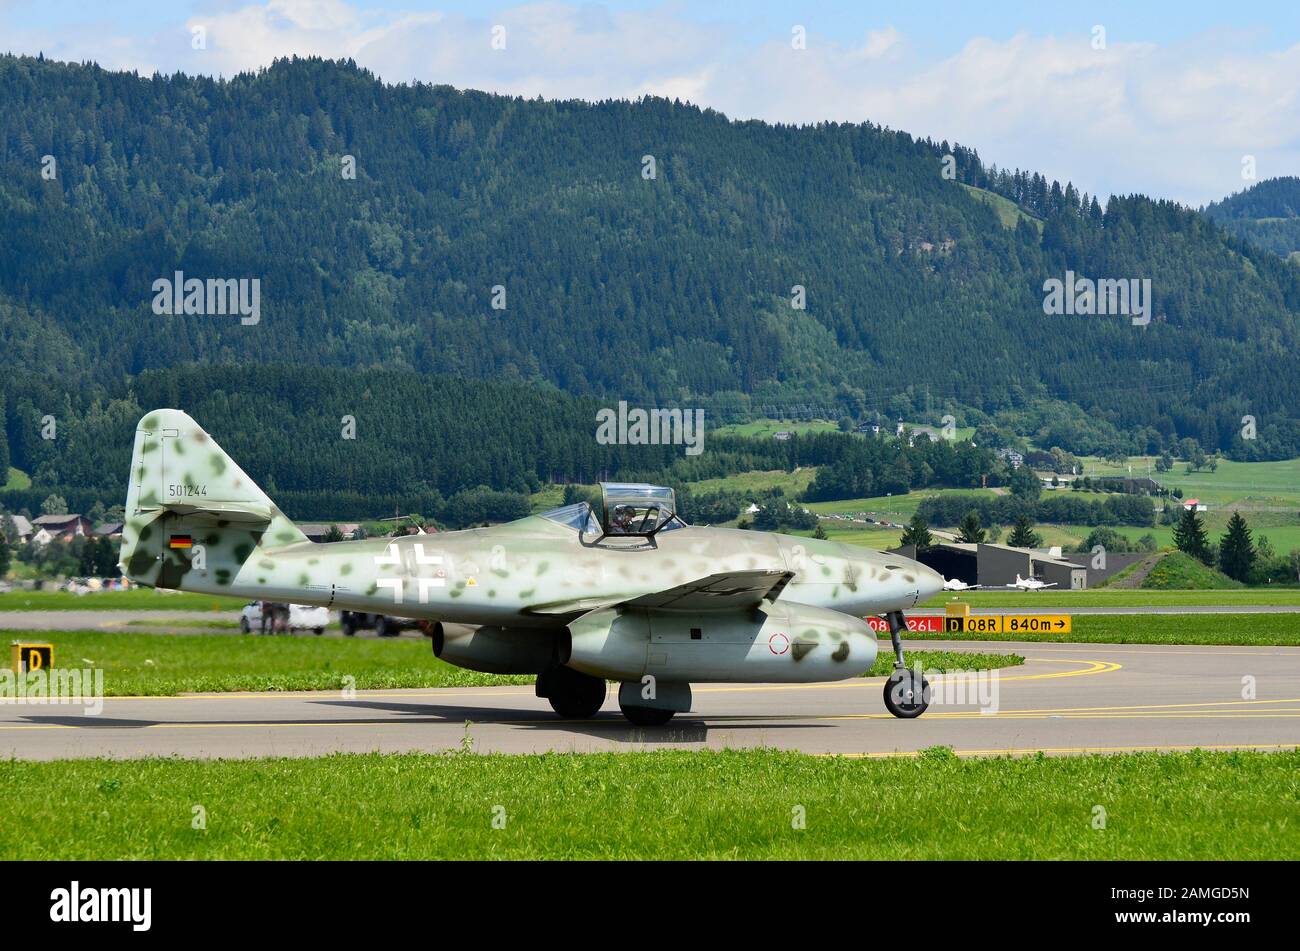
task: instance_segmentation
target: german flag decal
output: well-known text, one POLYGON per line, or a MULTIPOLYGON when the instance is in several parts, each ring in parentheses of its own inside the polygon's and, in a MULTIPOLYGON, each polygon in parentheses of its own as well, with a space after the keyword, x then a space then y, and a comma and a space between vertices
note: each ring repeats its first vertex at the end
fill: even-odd
POLYGON ((188 534, 174 534, 170 536, 169 548, 174 549, 189 549, 193 546, 192 536, 188 534))

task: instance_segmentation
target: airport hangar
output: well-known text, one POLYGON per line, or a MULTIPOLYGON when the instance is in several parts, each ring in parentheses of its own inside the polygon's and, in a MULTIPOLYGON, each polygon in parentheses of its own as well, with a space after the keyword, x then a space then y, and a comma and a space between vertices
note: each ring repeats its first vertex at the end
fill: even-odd
POLYGON ((1094 557, 1089 553, 1077 553, 1072 561, 1064 557, 1059 549, 1029 549, 998 544, 949 542, 939 542, 921 551, 910 545, 890 550, 925 564, 949 579, 956 578, 967 584, 985 587, 1003 587, 1013 585, 1017 578, 1034 578, 1063 590, 1080 590, 1091 587, 1149 555, 1145 552, 1106 553, 1104 567, 1093 567, 1094 557))

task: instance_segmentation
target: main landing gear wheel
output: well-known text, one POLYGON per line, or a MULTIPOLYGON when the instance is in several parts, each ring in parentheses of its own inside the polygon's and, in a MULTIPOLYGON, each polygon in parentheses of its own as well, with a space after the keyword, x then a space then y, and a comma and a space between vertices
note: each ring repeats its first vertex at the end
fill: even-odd
POLYGON ((547 688, 549 702, 555 712, 566 719, 586 719, 594 716, 605 703, 607 688, 605 680, 565 667, 558 667, 549 672, 547 688))
POLYGON ((657 708, 638 706, 621 706, 622 713, 633 725, 646 727, 663 725, 673 718, 675 711, 657 708))
POLYGON ((928 707, 930 699, 930 686, 923 676, 908 668, 894 669, 885 684, 884 695, 884 702, 890 713, 899 718, 914 718, 920 716, 928 707))

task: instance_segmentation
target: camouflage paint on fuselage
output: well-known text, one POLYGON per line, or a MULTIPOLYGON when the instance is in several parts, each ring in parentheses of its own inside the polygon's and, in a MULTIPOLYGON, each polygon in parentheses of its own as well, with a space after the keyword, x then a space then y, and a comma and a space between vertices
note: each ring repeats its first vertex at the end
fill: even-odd
POLYGON ((324 544, 310 542, 192 419, 178 410, 163 409, 145 415, 136 434, 121 557, 123 572, 135 582, 157 587, 310 604, 406 617, 509 627, 558 627, 591 610, 728 571, 772 568, 796 572, 780 598, 859 616, 909 608, 940 589, 943 580, 932 570, 903 557, 822 540, 732 529, 683 527, 662 531, 652 539, 613 536, 601 539, 538 515, 490 528, 324 544), (192 549, 170 549, 171 536, 192 535, 192 549))

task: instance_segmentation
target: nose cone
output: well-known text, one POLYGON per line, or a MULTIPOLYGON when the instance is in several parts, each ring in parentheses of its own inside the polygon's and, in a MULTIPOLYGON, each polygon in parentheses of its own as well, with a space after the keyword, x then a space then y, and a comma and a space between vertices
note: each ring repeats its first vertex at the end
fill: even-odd
POLYGON ((917 603, 920 603, 941 592, 944 585, 944 578, 940 573, 918 562, 917 565, 919 593, 917 603))

